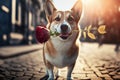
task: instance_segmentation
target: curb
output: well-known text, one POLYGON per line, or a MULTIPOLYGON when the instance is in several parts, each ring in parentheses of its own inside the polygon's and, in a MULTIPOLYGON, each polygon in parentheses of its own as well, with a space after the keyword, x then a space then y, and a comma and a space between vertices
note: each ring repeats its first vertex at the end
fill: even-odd
POLYGON ((17 46, 11 46, 0 48, 0 59, 5 59, 19 56, 33 52, 37 51, 41 49, 42 49, 43 46, 38 44, 36 45, 31 45, 17 46))

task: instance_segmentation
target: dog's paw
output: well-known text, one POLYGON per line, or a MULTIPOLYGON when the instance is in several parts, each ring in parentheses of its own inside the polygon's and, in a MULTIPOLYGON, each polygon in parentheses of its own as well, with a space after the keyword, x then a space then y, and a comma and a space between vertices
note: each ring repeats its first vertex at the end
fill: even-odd
POLYGON ((46 80, 54 80, 54 78, 49 78, 46 80))
POLYGON ((61 76, 61 72, 60 69, 58 69, 55 75, 57 77, 61 76))
POLYGON ((73 78, 71 77, 67 77, 67 80, 73 80, 73 78))

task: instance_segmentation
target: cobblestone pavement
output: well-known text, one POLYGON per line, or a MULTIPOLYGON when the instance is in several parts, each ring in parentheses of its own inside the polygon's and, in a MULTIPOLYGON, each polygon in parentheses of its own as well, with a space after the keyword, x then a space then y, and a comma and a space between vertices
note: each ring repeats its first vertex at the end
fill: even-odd
MULTIPOLYGON (((82 43, 81 48, 80 55, 78 57, 75 68, 74 69, 72 74, 73 78, 73 80, 120 80, 120 57, 118 53, 117 55, 114 51, 114 45, 104 45, 99 48, 97 43, 82 43)), ((34 52, 20 56, 12 58, 4 59, 0 59, 0 80, 40 80, 45 74, 45 68, 42 57, 42 50, 41 50, 34 52)), ((57 79, 60 80, 65 80, 66 72, 66 68, 62 69, 61 70, 61 76, 57 79)))

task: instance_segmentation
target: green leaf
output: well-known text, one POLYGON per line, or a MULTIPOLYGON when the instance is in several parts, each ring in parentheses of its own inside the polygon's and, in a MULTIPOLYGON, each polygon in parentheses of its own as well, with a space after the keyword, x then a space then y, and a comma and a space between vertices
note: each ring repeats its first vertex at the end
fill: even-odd
POLYGON ((86 32, 83 32, 83 35, 85 39, 86 37, 86 32))
POLYGON ((101 34, 105 34, 107 32, 105 30, 106 26, 105 25, 101 25, 100 27, 99 25, 98 32, 101 34))
POLYGON ((89 33, 92 27, 92 25, 89 25, 87 30, 89 33))
POLYGON ((88 32, 88 36, 92 39, 96 39, 95 35, 92 33, 88 32))
POLYGON ((53 36, 59 36, 57 35, 61 34, 56 31, 50 31, 50 35, 53 36))
POLYGON ((50 35, 53 36, 54 34, 54 32, 50 31, 50 35))

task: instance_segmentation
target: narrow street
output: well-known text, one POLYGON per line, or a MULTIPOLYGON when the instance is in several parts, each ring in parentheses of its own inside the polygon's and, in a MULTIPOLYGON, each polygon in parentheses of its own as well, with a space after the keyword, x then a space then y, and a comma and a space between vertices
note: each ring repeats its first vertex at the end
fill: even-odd
MULTIPOLYGON (((99 48, 97 43, 82 43, 81 46, 81 50, 78 57, 76 64, 76 65, 72 74, 73 78, 73 80, 120 80, 120 52, 118 53, 117 53, 114 51, 115 45, 104 44, 104 45, 100 47, 99 48)), ((2 59, 0 59, 0 80, 40 80, 45 74, 45 67, 43 62, 42 51, 40 47, 40 50, 33 51, 22 55, 12 56, 14 57, 9 57, 2 59)), ((66 68, 62 69, 61 70, 61 76, 56 80, 65 80, 66 74, 66 68)), ((7 51, 4 53, 10 55, 10 49, 7 51)), ((18 47, 14 47, 11 51, 15 50, 18 47)), ((1 49, 3 50, 3 48, 1 49)), ((5 48, 4 50, 5 52, 5 48)), ((6 56, 8 55, 4 55, 6 56)), ((56 69, 55 70, 56 72, 56 69)))

